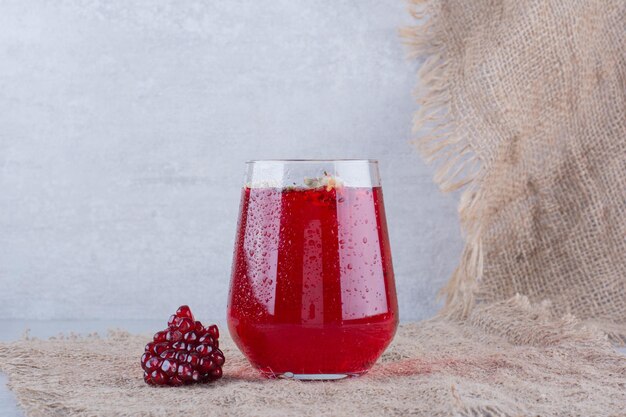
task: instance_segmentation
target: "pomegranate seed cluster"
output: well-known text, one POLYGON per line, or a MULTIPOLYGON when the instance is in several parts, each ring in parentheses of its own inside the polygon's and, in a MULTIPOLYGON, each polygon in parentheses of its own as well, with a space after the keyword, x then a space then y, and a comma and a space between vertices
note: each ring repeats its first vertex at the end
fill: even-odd
POLYGON ((219 379, 222 375, 222 366, 225 361, 224 354, 219 348, 219 330, 215 324, 205 328, 201 322, 195 320, 188 306, 184 305, 179 308, 175 314, 171 316, 168 322, 168 328, 155 334, 152 341, 146 345, 144 353, 141 358, 141 364, 144 371, 144 381, 151 385, 160 385, 177 386, 201 382, 205 383, 219 379))

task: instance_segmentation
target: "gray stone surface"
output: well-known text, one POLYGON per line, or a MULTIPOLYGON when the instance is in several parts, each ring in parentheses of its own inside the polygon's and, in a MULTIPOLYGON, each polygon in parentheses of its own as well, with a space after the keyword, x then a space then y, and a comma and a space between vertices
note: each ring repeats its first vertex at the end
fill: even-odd
POLYGON ((180 1, 152 0, 60 0, 0 0, 0 317, 40 319, 163 318, 180 303, 189 303, 200 317, 224 317, 239 196, 245 159, 271 158, 379 158, 381 165, 402 319, 420 319, 436 311, 435 293, 452 272, 461 249, 454 198, 440 194, 431 182, 432 172, 409 147, 416 65, 407 60, 396 29, 411 22, 401 0, 261 0, 180 1))
POLYGON ((6 376, 0 373, 0 414, 4 417, 22 417, 24 414, 18 407, 16 400, 13 394, 9 390, 7 386, 6 387, 7 380, 6 376))

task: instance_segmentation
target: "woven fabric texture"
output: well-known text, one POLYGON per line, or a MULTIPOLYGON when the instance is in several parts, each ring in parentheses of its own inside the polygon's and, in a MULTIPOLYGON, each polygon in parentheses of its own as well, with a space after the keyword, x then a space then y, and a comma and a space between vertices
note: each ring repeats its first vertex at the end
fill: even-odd
POLYGON ((442 317, 416 324, 401 326, 395 341, 368 375, 353 379, 333 382, 306 382, 263 379, 254 371, 228 338, 223 336, 222 346, 227 358, 223 379, 213 384, 174 388, 157 388, 148 386, 143 382, 139 359, 149 335, 139 336, 117 331, 106 337, 69 338, 43 341, 27 339, 0 345, 0 369, 9 375, 11 387, 29 416, 249 416, 297 415, 302 416, 348 416, 413 415, 420 416, 623 415, 626 398, 626 359, 616 352, 600 332, 580 325, 573 317, 555 321, 542 306, 531 307, 526 299, 517 297, 509 301, 477 308, 465 319, 455 320, 442 317))
POLYGON ((414 15, 424 23, 405 31, 416 55, 426 58, 420 73, 419 101, 422 105, 415 122, 415 130, 428 132, 417 143, 427 157, 440 163, 437 180, 445 191, 465 187, 460 206, 461 219, 468 240, 459 266, 445 291, 450 312, 464 314, 477 303, 504 300, 518 293, 528 296, 533 303, 549 300, 556 315, 571 314, 602 327, 617 342, 626 341, 626 4, 623 0, 581 1, 512 0, 482 1, 442 0, 416 4, 414 15))

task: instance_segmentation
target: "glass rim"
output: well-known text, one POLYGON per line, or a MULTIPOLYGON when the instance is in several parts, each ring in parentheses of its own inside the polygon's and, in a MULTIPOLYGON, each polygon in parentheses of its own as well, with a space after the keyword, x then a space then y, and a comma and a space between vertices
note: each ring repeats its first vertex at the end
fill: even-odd
POLYGON ((337 162, 356 163, 369 163, 378 164, 378 160, 374 159, 353 159, 346 158, 342 159, 267 159, 249 160, 245 161, 246 164, 265 163, 333 163, 337 162))

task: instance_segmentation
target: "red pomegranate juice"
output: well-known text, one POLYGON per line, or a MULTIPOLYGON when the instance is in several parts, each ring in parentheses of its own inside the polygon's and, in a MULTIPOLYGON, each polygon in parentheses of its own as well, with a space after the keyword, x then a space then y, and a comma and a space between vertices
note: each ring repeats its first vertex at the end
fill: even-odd
POLYGON ((228 310, 228 326, 233 339, 254 366, 267 376, 275 376, 290 372, 296 374, 362 374, 371 367, 391 341, 397 326, 397 304, 381 187, 366 188, 342 186, 337 188, 244 188, 235 249, 228 310))

